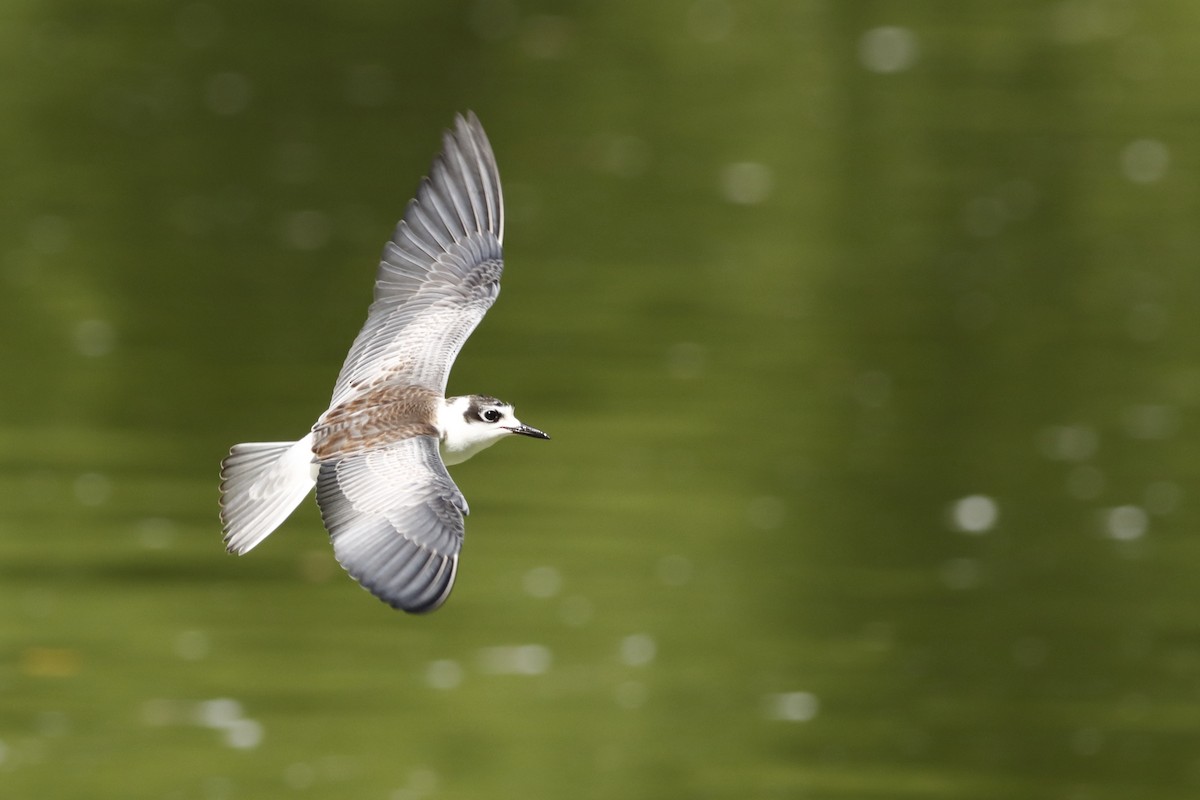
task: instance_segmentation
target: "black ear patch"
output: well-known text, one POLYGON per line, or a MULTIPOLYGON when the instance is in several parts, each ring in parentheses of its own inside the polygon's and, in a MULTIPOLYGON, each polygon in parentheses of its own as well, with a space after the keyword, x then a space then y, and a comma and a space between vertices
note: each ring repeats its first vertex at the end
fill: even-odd
POLYGON ((467 410, 464 413, 464 419, 469 423, 482 422, 481 412, 486 408, 491 407, 498 407, 506 405, 504 402, 494 397, 483 395, 471 395, 467 410))

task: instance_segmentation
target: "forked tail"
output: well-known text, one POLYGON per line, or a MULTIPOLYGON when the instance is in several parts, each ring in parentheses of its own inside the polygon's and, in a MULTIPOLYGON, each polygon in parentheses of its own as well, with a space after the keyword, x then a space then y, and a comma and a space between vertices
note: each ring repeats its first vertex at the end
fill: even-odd
POLYGON ((312 433, 297 442, 247 443, 235 445, 222 463, 220 512, 227 549, 240 555, 255 547, 281 524, 308 494, 315 484, 317 468, 313 462, 312 433))

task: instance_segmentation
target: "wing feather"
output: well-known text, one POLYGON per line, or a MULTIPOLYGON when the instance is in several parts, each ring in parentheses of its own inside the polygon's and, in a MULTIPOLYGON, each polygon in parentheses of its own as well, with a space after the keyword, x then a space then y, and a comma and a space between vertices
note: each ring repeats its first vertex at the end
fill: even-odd
POLYGON ((317 500, 339 562, 362 586, 389 605, 414 613, 432 611, 445 601, 453 585, 464 529, 463 519, 468 505, 442 463, 434 436, 418 436, 390 445, 321 464, 317 485, 317 500))
POLYGON ((454 130, 445 133, 442 152, 435 158, 428 178, 422 180, 390 242, 385 245, 375 284, 375 297, 364 325, 347 356, 334 389, 331 407, 341 404, 382 375, 389 382, 421 386, 444 392, 449 370, 458 352, 498 295, 502 268, 503 205, 500 181, 491 147, 478 119, 471 114, 456 118, 454 130))

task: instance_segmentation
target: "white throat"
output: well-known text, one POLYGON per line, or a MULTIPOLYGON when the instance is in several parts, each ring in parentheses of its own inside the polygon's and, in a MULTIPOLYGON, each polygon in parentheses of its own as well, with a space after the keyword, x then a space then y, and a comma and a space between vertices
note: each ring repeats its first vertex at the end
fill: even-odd
POLYGON ((439 448, 443 461, 447 466, 461 463, 508 435, 509 431, 499 427, 478 422, 468 422, 465 417, 470 405, 470 397, 456 397, 445 400, 438 408, 436 424, 439 431, 439 448))

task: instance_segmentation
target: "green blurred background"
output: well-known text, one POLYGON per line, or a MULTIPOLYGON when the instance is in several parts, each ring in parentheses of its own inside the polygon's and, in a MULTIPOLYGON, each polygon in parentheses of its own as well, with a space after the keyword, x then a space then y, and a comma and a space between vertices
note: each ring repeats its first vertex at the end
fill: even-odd
POLYGON ((6 798, 1064 798, 1184 798, 1200 793, 1200 458, 1200 283, 1197 7, 1187 0, 1014 2, 776 0, 125 2, 6 0, 0 13, 0 364, 0 793, 6 798), (396 614, 366 594, 338 569, 312 502, 248 557, 224 554, 216 512, 218 462, 233 441, 299 438, 321 411, 365 311, 379 251, 456 112, 471 108, 488 127, 508 197, 505 292, 457 364, 450 391, 495 393, 555 440, 506 442, 453 472, 473 508, 457 587, 448 605, 428 618, 396 614))

